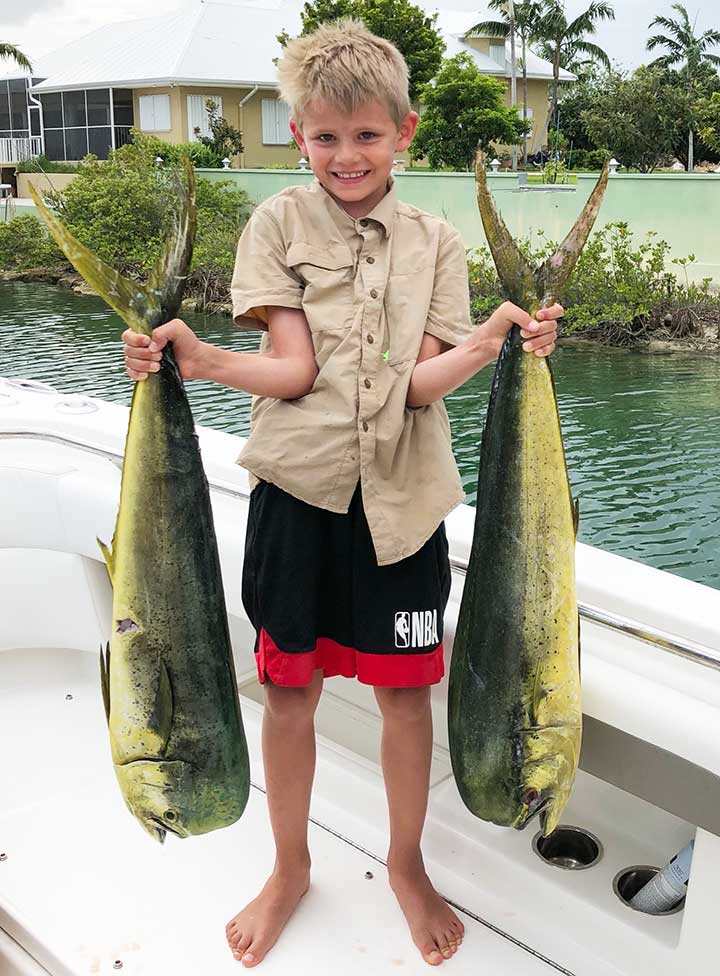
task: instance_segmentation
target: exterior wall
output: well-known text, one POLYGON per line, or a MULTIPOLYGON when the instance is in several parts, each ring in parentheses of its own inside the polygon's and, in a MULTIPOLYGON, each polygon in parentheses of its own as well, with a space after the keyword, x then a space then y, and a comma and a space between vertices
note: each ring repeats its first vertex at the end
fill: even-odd
MULTIPOLYGON (((709 276, 720 288, 720 252, 715 245, 717 238, 717 202, 720 197, 720 176, 680 174, 614 175, 610 181, 597 222, 598 229, 617 220, 627 222, 639 244, 648 232, 654 232, 671 245, 670 259, 695 254, 696 262, 687 267, 689 278, 696 281, 709 276)), ((596 175, 578 174, 576 192, 544 190, 512 192, 518 186, 514 174, 489 175, 488 180, 500 210, 513 236, 532 238, 542 229, 547 239, 561 241, 579 214, 595 184, 596 175)), ((476 204, 474 175, 470 173, 424 173, 415 171, 395 174, 400 199, 443 217, 459 229, 467 249, 487 244, 476 204)), ((287 186, 307 182, 313 176, 299 171, 248 170, 204 171, 199 174, 210 180, 231 179, 246 191, 256 204, 287 186)), ((668 271, 677 272, 677 266, 668 263, 668 271)))
MULTIPOLYGON (((528 138, 528 153, 539 151, 543 144, 547 144, 547 135, 545 128, 549 113, 549 94, 550 84, 546 81, 539 79, 528 79, 528 108, 532 110, 533 115, 532 122, 533 127, 532 132, 528 138)), ((522 76, 519 74, 517 82, 517 92, 518 106, 523 107, 523 91, 522 76)), ((506 105, 511 106, 510 91, 510 82, 508 78, 507 85, 506 105)))
POLYGON ((263 145, 262 138, 261 98, 275 97, 275 90, 260 90, 241 108, 240 103, 253 89, 239 87, 179 86, 134 89, 134 106, 136 125, 140 124, 139 96, 147 94, 170 94, 171 128, 170 132, 153 132, 147 133, 174 144, 189 142, 187 96, 194 95, 222 97, 222 115, 231 124, 243 133, 244 159, 233 159, 233 165, 249 167, 280 166, 294 167, 302 154, 296 149, 288 147, 292 136, 288 130, 288 145, 263 145))
POLYGON ((151 95, 168 94, 170 98, 170 117, 171 127, 170 131, 148 131, 147 135, 153 135, 169 143, 176 144, 188 141, 186 136, 187 122, 185 124, 185 129, 182 128, 182 107, 180 89, 174 85, 164 87, 153 87, 133 89, 133 108, 136 127, 140 128, 140 115, 139 96, 144 95, 151 95))
POLYGON ((32 185, 36 188, 38 192, 43 192, 51 189, 57 191, 62 191, 76 178, 76 174, 51 173, 47 174, 23 173, 17 173, 17 197, 26 199, 30 197, 28 186, 32 185))

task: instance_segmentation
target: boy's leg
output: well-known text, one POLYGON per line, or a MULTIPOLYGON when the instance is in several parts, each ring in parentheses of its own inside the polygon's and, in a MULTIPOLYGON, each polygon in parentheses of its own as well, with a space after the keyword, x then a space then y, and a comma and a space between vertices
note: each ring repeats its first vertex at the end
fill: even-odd
POLYGON ((462 940, 464 926, 450 907, 434 889, 425 871, 420 846, 420 842, 427 809, 432 748, 432 716, 430 708, 430 687, 394 688, 375 687, 375 694, 383 716, 382 749, 382 763, 390 816, 390 849, 388 855, 388 868, 390 884, 407 919, 414 941, 428 964, 437 965, 453 954, 462 940))
POLYGON ((310 858, 307 841, 307 832, 311 789, 315 767, 315 738, 313 720, 322 687, 322 672, 316 671, 311 686, 297 688, 276 686, 266 678, 262 739, 267 798, 276 851, 276 857, 273 872, 259 895, 228 923, 225 932, 234 957, 248 967, 258 964, 278 938, 287 921, 308 888, 310 877, 310 858))

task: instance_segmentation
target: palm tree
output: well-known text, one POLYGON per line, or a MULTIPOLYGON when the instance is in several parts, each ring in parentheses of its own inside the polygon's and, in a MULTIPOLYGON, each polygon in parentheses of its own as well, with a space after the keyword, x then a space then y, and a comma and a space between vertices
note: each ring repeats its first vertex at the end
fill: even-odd
MULTIPOLYGON (((666 30, 668 34, 657 34, 650 37, 646 49, 650 51, 663 46, 668 52, 657 59, 651 64, 667 68, 677 64, 682 64, 681 73, 685 74, 689 93, 698 70, 704 62, 715 66, 720 65, 720 56, 708 53, 708 48, 720 45, 720 32, 715 30, 707 30, 701 35, 696 35, 697 16, 691 25, 687 9, 679 3, 673 3, 672 7, 680 16, 679 20, 658 16, 650 23, 649 28, 660 27, 666 30)), ((694 168, 694 129, 691 121, 689 132, 688 147, 688 171, 692 172, 694 168)))
POLYGON ((27 57, 16 47, 12 44, 0 42, 0 60, 11 59, 20 67, 31 71, 32 67, 31 63, 27 57))
MULTIPOLYGON (((529 44, 539 39, 537 29, 541 14, 541 6, 539 0, 525 0, 521 3, 509 3, 505 0, 490 0, 488 8, 501 11, 505 19, 480 22, 468 30, 465 37, 475 34, 488 36, 514 39, 515 34, 520 38, 522 51, 521 58, 523 77, 523 118, 527 121, 528 107, 527 50, 529 44)), ((527 133, 523 138, 523 163, 527 166, 527 133)))
POLYGON ((557 124, 560 68, 568 65, 582 55, 600 63, 611 71, 610 59, 602 48, 587 39, 586 35, 593 35, 600 20, 615 20, 614 6, 604 0, 594 0, 586 10, 571 21, 567 19, 563 0, 542 0, 542 15, 538 30, 543 39, 538 52, 553 63, 553 87, 551 111, 547 120, 553 118, 557 124))

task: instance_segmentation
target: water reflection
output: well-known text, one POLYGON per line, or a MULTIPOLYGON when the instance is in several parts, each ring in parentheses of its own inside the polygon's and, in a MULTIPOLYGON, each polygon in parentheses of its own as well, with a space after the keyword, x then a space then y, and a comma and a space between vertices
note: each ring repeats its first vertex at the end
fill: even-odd
MULTIPOLYGON (((710 356, 646 356, 620 351, 582 348, 557 350, 553 362, 573 492, 581 498, 580 540, 720 588, 720 496, 717 473, 720 468, 720 359, 710 356)), ((28 377, 48 382, 65 392, 79 392, 129 404, 133 386, 124 374, 119 337, 122 322, 98 300, 42 285, 0 283, 0 375, 28 377)), ((491 378, 488 368, 447 399, 456 455, 469 501, 474 504, 480 438, 491 378)), ((189 394, 197 423, 247 436, 249 425, 249 396, 208 382, 190 383, 189 394)), ((186 316, 201 338, 231 349, 256 350, 260 334, 238 332, 225 317, 186 316)))

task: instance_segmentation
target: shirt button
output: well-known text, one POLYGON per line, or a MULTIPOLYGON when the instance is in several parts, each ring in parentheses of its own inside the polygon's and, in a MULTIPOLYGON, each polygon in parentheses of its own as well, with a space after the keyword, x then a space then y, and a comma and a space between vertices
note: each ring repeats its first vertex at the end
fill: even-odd
POLYGON ((369 426, 367 422, 368 421, 363 421, 363 424, 362 424, 364 432, 366 432, 369 430, 369 426))
POLYGON ((364 381, 364 386, 368 389, 370 389, 372 385, 371 381, 370 380, 366 378, 364 381))
POLYGON ((367 341, 370 345, 371 344, 374 342, 374 336, 371 334, 370 333, 367 337, 367 341))
POLYGON ((361 227, 367 227, 369 223, 368 219, 362 218, 359 222, 361 227))
POLYGON ((376 289, 371 289, 370 294, 371 298, 375 299, 378 297, 378 293, 376 289))
POLYGON ((370 256, 369 255, 366 259, 366 262, 369 264, 373 264, 376 262, 375 261, 374 257, 370 256))

